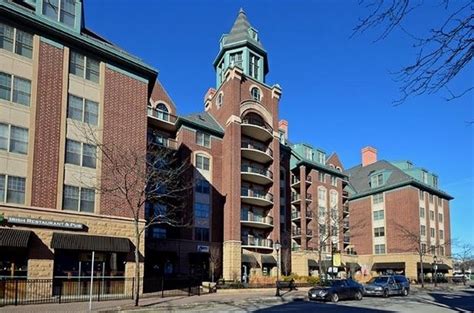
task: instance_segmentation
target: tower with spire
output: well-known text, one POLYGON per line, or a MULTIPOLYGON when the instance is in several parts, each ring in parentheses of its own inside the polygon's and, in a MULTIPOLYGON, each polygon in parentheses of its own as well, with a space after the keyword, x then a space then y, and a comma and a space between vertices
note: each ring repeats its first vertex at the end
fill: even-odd
POLYGON ((258 32, 249 22, 243 9, 241 8, 230 32, 222 36, 220 40, 220 50, 214 62, 214 66, 216 71, 216 85, 218 89, 225 79, 226 70, 230 67, 235 66, 241 68, 244 74, 260 82, 265 83, 265 77, 268 71, 267 53, 260 40, 258 32))

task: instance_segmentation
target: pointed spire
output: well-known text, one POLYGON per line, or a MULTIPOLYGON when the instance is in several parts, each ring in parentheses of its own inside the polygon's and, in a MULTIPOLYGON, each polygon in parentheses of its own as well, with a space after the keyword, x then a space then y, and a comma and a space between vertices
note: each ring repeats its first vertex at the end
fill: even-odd
POLYGON ((224 44, 227 45, 243 41, 252 41, 254 45, 264 50, 264 49, 259 40, 252 38, 249 29, 253 28, 249 22, 246 15, 245 11, 241 7, 238 14, 238 15, 229 34, 226 37, 224 44))

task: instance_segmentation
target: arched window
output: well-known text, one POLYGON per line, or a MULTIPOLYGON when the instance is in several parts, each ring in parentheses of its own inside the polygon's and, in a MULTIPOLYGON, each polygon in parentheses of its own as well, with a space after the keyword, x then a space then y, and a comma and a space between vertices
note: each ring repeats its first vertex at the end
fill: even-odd
POLYGON ((156 106, 157 114, 157 118, 165 121, 169 121, 170 115, 169 117, 169 112, 167 106, 163 103, 158 103, 156 106))
POLYGON ((243 120, 247 123, 264 127, 265 126, 265 122, 261 116, 255 113, 251 112, 251 113, 246 114, 243 120))
POLYGON ((257 87, 253 87, 251 90, 251 96, 254 101, 260 101, 261 97, 260 91, 257 87))

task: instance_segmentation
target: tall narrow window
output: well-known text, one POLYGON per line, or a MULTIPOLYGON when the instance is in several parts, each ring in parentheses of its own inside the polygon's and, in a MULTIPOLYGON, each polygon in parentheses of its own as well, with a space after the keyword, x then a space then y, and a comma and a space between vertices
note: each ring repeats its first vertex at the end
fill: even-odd
POLYGON ((66 210, 73 210, 77 211, 78 210, 79 202, 79 189, 78 187, 70 186, 64 186, 63 197, 63 209, 66 210))
POLYGON ((8 140, 9 142, 9 128, 8 124, 6 124, 0 123, 0 150, 8 150, 9 145, 8 140))
POLYGON ((244 68, 242 66, 242 52, 238 52, 230 54, 230 64, 236 66, 240 68, 244 68))
POLYGON ((94 145, 87 144, 83 144, 83 147, 82 166, 92 168, 96 168, 96 146, 94 145))
POLYGON ((14 28, 8 25, 1 23, 0 24, 0 48, 13 52, 14 32, 14 28))
POLYGON ((250 54, 249 67, 249 75, 254 78, 258 80, 259 78, 259 57, 253 54, 250 54))
POLYGON ((200 145, 201 146, 209 148, 210 146, 210 136, 209 134, 198 131, 196 133, 196 144, 200 145))
POLYGON ((32 34, 16 29, 15 53, 29 58, 32 58, 33 41, 33 37, 32 34))
POLYGON ((85 100, 84 111, 84 122, 93 125, 98 125, 98 103, 93 101, 87 100, 85 100))
POLYGON ((6 176, 4 175, 0 175, 0 203, 3 202, 5 202, 6 188, 6 176))
POLYGON ((67 113, 67 117, 81 122, 87 123, 91 125, 98 125, 98 103, 96 102, 79 97, 70 94, 69 96, 67 113))
POLYGON ((14 77, 13 92, 13 97, 12 101, 23 105, 29 106, 30 102, 31 84, 29 80, 17 77, 14 77))
POLYGON ((3 99, 9 101, 11 100, 11 75, 4 73, 0 72, 0 99, 3 99))
POLYGON ((65 162, 69 164, 80 165, 81 165, 81 143, 73 140, 68 139, 66 142, 66 158, 65 162))

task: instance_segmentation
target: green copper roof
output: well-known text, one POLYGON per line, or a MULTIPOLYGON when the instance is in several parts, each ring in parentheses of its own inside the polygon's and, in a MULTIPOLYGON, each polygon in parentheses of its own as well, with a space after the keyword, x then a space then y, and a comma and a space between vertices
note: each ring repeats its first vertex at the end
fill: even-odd
POLYGON ((224 130, 220 124, 216 121, 212 115, 207 112, 203 112, 201 113, 197 113, 179 117, 177 122, 177 126, 185 125, 189 127, 194 128, 200 129, 211 133, 221 138, 224 134, 224 130))
POLYGON ((351 195, 351 199, 355 199, 367 196, 373 194, 408 185, 411 185, 421 189, 426 190, 441 197, 451 200, 453 197, 441 190, 433 187, 422 182, 405 173, 403 170, 387 161, 381 160, 366 166, 359 165, 345 171, 345 173, 349 178, 349 182, 355 193, 351 195), (383 185, 373 188, 370 185, 371 181, 370 177, 374 173, 384 171, 390 173, 383 185))
POLYGON ((258 38, 256 39, 251 36, 251 31, 253 28, 249 22, 245 13, 242 8, 241 8, 236 19, 232 28, 229 34, 224 36, 223 41, 223 45, 226 46, 240 44, 243 42, 248 42, 252 44, 258 48, 264 51, 265 50, 262 44, 258 38))
POLYGON ((57 22, 55 22, 19 5, 6 0, 0 0, 0 16, 5 17, 9 17, 17 23, 29 26, 38 31, 38 34, 42 36, 50 36, 50 39, 60 42, 70 42, 83 49, 88 49, 94 51, 94 54, 99 55, 120 65, 126 68, 131 69, 142 74, 150 78, 155 78, 157 74, 157 70, 136 57, 131 55, 123 50, 105 41, 97 39, 97 36, 91 36, 85 29, 79 33, 57 22))
MULTIPOLYGON (((296 168, 302 165, 329 173, 342 178, 346 178, 347 177, 344 173, 324 164, 322 164, 306 158, 297 151, 294 147, 302 145, 303 144, 296 144, 298 145, 293 145, 291 146, 291 150, 293 162, 290 162, 292 166, 292 169, 296 168)), ((323 151, 319 149, 314 149, 312 150, 319 151, 323 151)), ((310 147, 309 145, 306 146, 310 147)))

